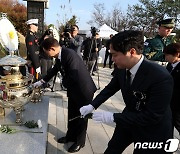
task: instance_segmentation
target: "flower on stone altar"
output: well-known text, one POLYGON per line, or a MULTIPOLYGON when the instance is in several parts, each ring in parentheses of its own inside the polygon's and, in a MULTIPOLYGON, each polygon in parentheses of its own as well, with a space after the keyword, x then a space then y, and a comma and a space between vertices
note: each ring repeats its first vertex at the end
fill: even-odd
POLYGON ((42 124, 40 118, 37 122, 38 124, 38 128, 42 128, 42 124))

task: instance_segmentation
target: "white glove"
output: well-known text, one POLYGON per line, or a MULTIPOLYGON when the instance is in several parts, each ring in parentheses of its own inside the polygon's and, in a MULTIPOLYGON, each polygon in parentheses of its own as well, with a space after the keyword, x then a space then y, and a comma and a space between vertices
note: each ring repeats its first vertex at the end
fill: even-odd
POLYGON ((37 69, 36 67, 36 72, 40 74, 41 74, 41 68, 39 66, 37 69))
POLYGON ((88 114, 93 112, 92 111, 94 110, 94 107, 90 104, 85 106, 84 106, 80 108, 80 112, 83 117, 84 117, 88 114))
POLYGON ((44 83, 46 82, 44 80, 40 80, 38 81, 33 84, 33 87, 39 87, 44 83))
POLYGON ((94 121, 98 122, 109 123, 109 124, 114 122, 114 118, 113 114, 115 113, 109 112, 105 111, 107 112, 94 112, 92 118, 94 121))

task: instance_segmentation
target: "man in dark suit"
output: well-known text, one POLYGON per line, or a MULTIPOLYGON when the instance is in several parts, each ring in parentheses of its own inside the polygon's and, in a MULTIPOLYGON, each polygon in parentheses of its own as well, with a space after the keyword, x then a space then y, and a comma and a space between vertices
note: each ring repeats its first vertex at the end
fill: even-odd
POLYGON ((78 54, 71 49, 65 47, 61 47, 58 42, 58 41, 53 38, 48 38, 43 41, 42 46, 43 49, 48 56, 57 58, 56 59, 56 63, 50 72, 41 80, 35 83, 34 84, 35 88, 37 86, 41 86, 43 82, 48 82, 53 76, 57 74, 58 71, 62 72, 63 69, 63 85, 67 88, 68 104, 68 129, 65 137, 60 138, 58 141, 60 143, 74 142, 74 143, 68 150, 68 152, 76 152, 80 150, 85 144, 86 133, 87 127, 87 119, 79 118, 77 118, 71 121, 70 119, 72 119, 76 117, 81 115, 79 111, 80 107, 81 107, 88 104, 92 101, 95 90, 96 92, 96 87, 87 69, 82 60, 78 55, 78 54))
POLYGON ((164 51, 166 61, 168 62, 167 69, 171 74, 173 78, 174 82, 174 85, 172 98, 171 103, 171 107, 173 118, 173 125, 178 131, 180 135, 180 96, 179 98, 180 90, 180 43, 172 43, 165 47, 163 53, 164 51))
POLYGON ((139 31, 125 31, 117 34, 111 39, 110 47, 110 51, 112 55, 112 60, 114 61, 118 68, 113 77, 111 81, 96 97, 91 104, 84 106, 80 108, 81 115, 85 116, 87 114, 93 112, 94 109, 96 109, 104 102, 118 91, 121 90, 124 101, 126 105, 122 113, 100 112, 95 111, 92 116, 93 120, 100 122, 111 123, 116 122, 116 127, 114 133, 111 139, 105 152, 105 154, 119 154, 123 152, 133 141, 135 145, 134 149, 134 153, 143 154, 162 154, 166 153, 163 148, 148 148, 149 144, 154 143, 160 143, 164 145, 167 140, 173 138, 172 121, 171 123, 172 117, 171 115, 170 104, 173 86, 173 82, 172 78, 166 69, 159 65, 146 60, 142 54, 143 44, 143 33, 139 31), (139 142, 142 144, 146 142, 147 147, 143 148, 138 146, 139 142))

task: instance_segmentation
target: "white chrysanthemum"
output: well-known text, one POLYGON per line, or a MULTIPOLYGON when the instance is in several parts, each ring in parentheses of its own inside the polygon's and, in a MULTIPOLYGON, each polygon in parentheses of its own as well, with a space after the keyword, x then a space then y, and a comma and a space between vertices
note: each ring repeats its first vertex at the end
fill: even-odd
POLYGON ((38 126, 38 128, 42 128, 42 124, 40 118, 37 122, 38 126))
POLYGON ((1 18, 0 21, 0 41, 2 45, 6 50, 13 51, 18 50, 18 36, 16 31, 14 27, 10 21, 7 18, 3 17, 5 18, 1 18))
POLYGON ((59 42, 59 34, 57 30, 54 26, 52 26, 48 29, 51 29, 53 33, 53 37, 59 42))

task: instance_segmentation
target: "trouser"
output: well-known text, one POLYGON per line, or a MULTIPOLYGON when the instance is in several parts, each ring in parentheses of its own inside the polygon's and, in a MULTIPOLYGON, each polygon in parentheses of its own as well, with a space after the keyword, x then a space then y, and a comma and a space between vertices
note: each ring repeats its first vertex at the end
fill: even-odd
POLYGON ((86 135, 88 120, 86 120, 83 118, 78 118, 74 120, 70 121, 69 120, 70 119, 71 119, 77 116, 80 116, 80 112, 79 111, 80 107, 78 103, 80 102, 78 101, 73 100, 71 97, 68 97, 68 125, 67 129, 68 128, 66 135, 67 140, 70 141, 75 142, 80 145, 85 145, 86 135))
POLYGON ((98 66, 97 59, 96 59, 93 69, 92 73, 93 72, 94 72, 98 70, 98 66))
POLYGON ((91 75, 93 72, 93 70, 96 62, 96 58, 95 60, 89 61, 88 64, 88 70, 90 73, 91 75))
POLYGON ((104 68, 106 66, 106 62, 109 56, 109 68, 111 68, 113 62, 112 59, 112 54, 107 51, 106 52, 105 54, 104 65, 103 64, 104 68))
MULTIPOLYGON (((166 134, 161 133, 161 135, 154 135, 157 133, 152 134, 147 132, 145 127, 145 132, 142 132, 142 134, 132 127, 128 128, 124 128, 121 126, 117 124, 116 125, 116 129, 115 127, 114 133, 111 139, 108 144, 108 146, 104 153, 105 154, 121 154, 130 144, 134 142, 135 143, 139 142, 142 143, 146 142, 149 143, 155 142, 159 143, 161 141, 159 140, 165 141, 168 139, 172 139, 172 137, 171 132, 166 134)), ((166 154, 168 153, 164 150, 164 146, 160 149, 157 148, 153 149, 154 148, 150 149, 146 148, 147 149, 140 148, 136 148, 133 153, 136 154, 166 154)), ((173 153, 169 153, 167 154, 171 154, 173 153)), ((148 127, 147 129, 149 129, 148 127)))
POLYGON ((173 124, 173 125, 177 130, 179 133, 180 135, 180 115, 179 111, 172 110, 173 124))
POLYGON ((109 59, 109 68, 111 68, 113 63, 112 58, 112 54, 110 52, 109 59))
POLYGON ((48 72, 52 67, 53 62, 52 59, 45 59, 43 57, 40 61, 41 65, 41 73, 42 77, 46 76, 48 72))

